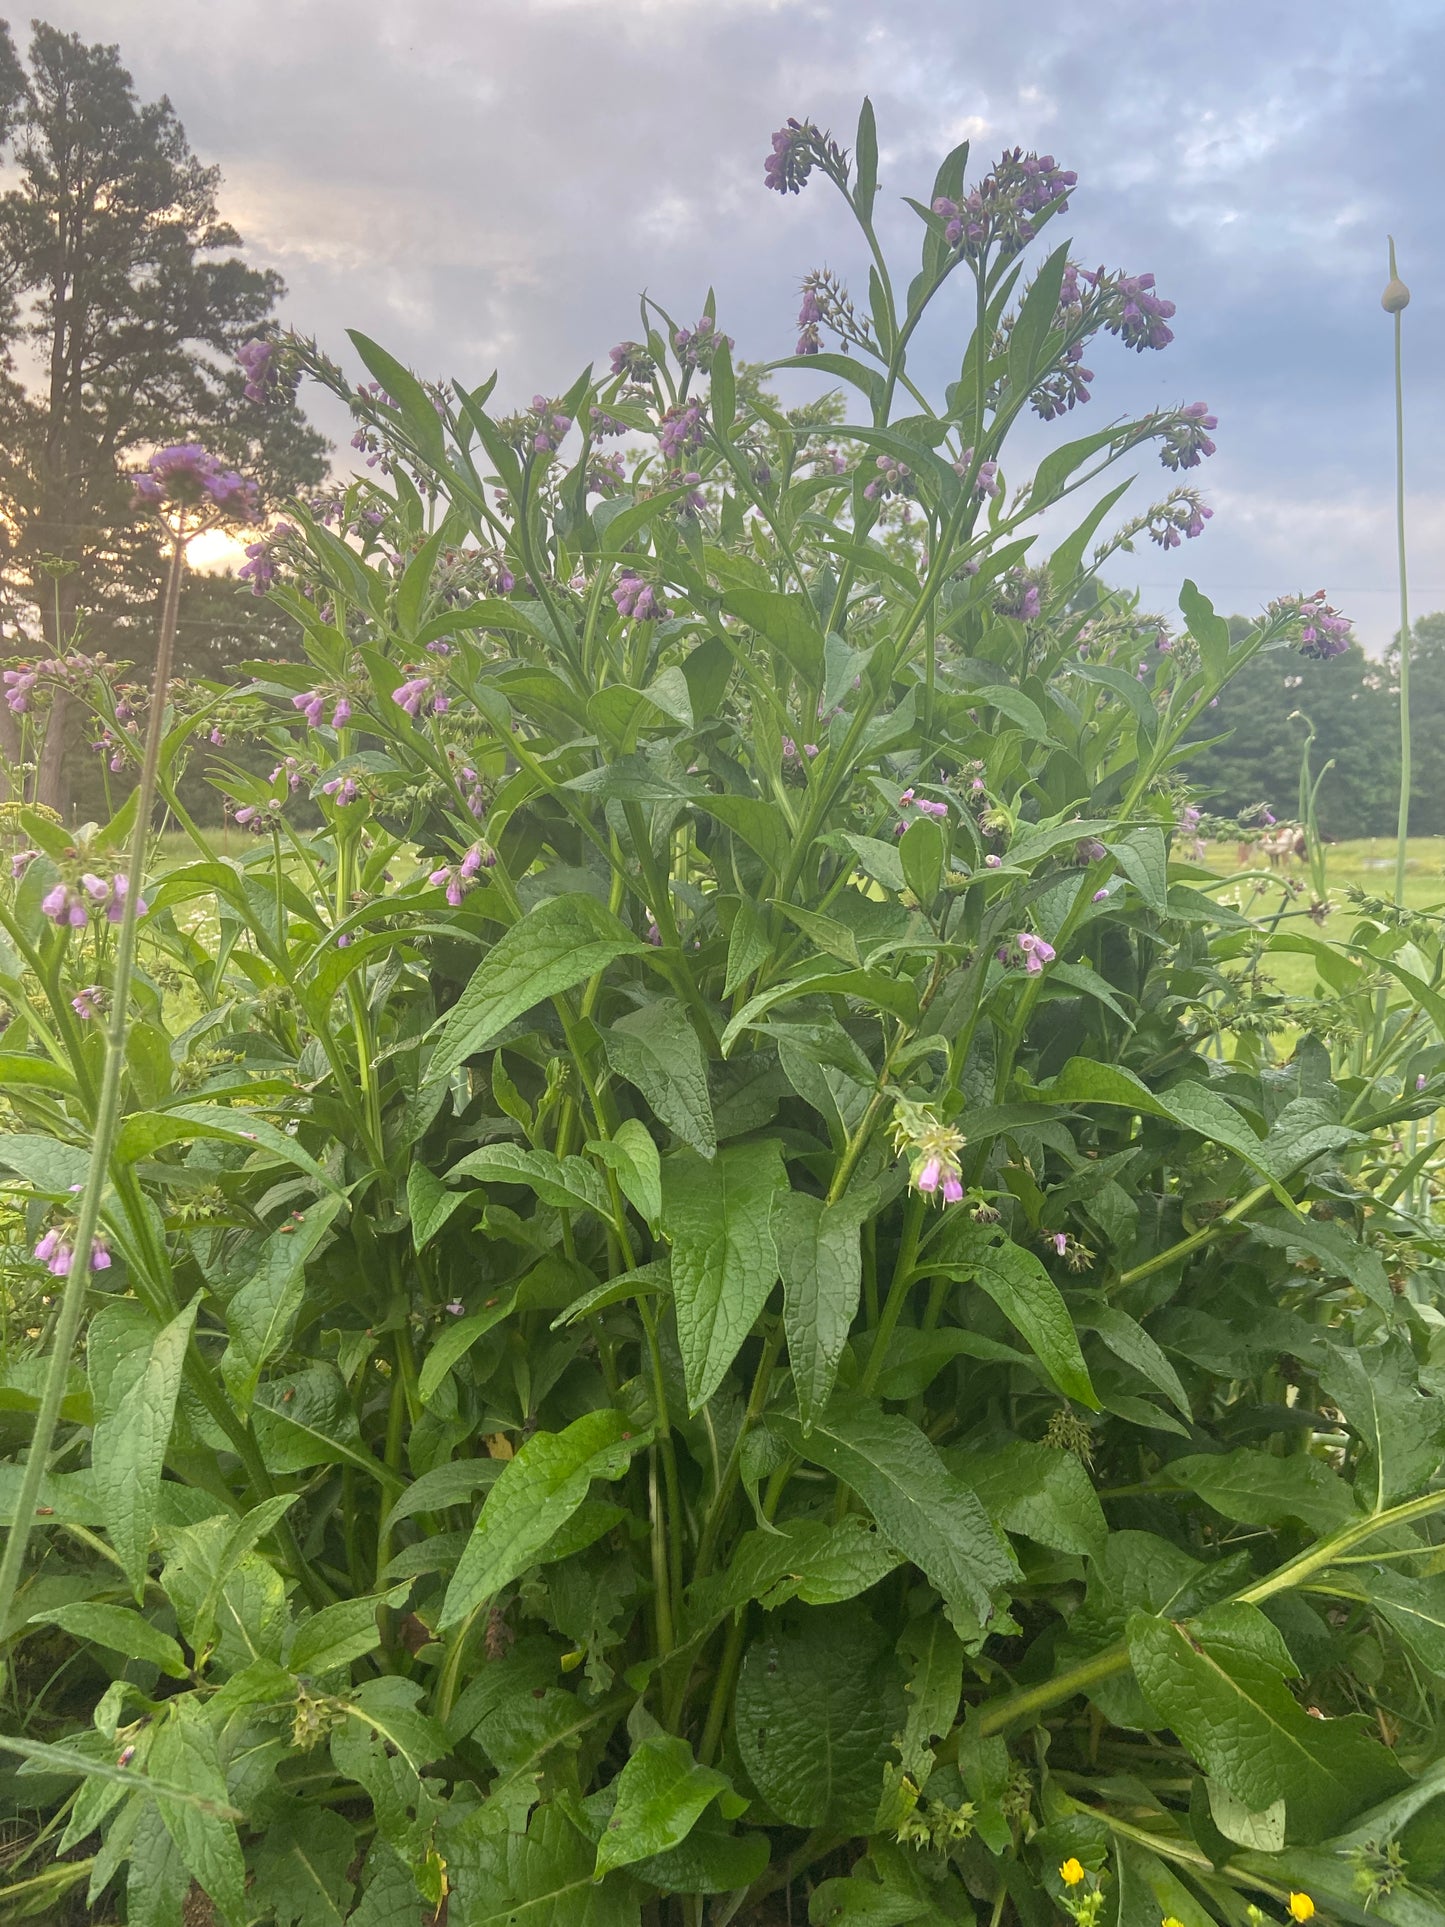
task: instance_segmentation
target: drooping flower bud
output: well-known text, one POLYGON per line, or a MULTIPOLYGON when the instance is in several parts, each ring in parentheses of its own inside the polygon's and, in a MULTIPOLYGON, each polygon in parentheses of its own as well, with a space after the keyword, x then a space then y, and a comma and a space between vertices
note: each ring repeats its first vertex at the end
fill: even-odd
POLYGON ((1390 278, 1381 296, 1381 307, 1391 315, 1398 315, 1408 306, 1410 299, 1410 290, 1398 276, 1393 237, 1389 237, 1390 278))

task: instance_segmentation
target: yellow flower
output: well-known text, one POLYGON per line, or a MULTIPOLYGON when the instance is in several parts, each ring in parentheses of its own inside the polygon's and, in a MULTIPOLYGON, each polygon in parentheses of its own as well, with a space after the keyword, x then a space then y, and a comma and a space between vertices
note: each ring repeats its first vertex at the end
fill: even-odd
POLYGON ((1288 1910, 1292 1920, 1298 1923, 1307 1923, 1314 1917, 1316 1910, 1314 1901, 1308 1893, 1291 1891, 1288 1901, 1288 1910))
MULTIPOLYGON (((1071 1856, 1062 1863, 1059 1869, 1059 1877, 1066 1886, 1073 1887, 1081 1883, 1085 1877, 1085 1869, 1077 1858, 1071 1856)), ((1299 1918, 1308 1919, 1308 1914, 1299 1918)))
POLYGON ((1165 1915, 1161 1921, 1161 1927, 1183 1927, 1183 1923, 1178 1920, 1178 1918, 1171 1915, 1165 1915))

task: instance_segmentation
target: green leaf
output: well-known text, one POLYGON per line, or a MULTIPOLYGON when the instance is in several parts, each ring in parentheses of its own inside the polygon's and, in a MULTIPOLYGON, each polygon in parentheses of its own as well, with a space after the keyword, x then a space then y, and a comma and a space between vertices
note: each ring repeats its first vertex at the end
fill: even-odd
POLYGON ((907 883, 897 845, 875 838, 844 831, 843 840, 854 852, 863 870, 872 878, 886 888, 898 892, 903 891, 907 883))
POLYGON ((461 1359, 474 1343, 510 1314, 515 1300, 515 1288, 498 1293, 495 1303, 476 1313, 462 1318, 442 1328, 423 1362, 418 1380, 418 1395, 423 1405, 429 1404, 437 1389, 455 1364, 461 1359))
POLYGON ((507 1025, 542 1001, 574 987, 622 956, 640 954, 646 948, 597 900, 584 894, 549 898, 524 915, 490 950, 445 1018, 427 1071, 428 1081, 440 1081, 465 1060, 486 1048, 507 1025))
POLYGON ((786 1174, 777 1142, 769 1140, 726 1147, 711 1164, 687 1150, 666 1159, 663 1168, 663 1228, 672 1248, 671 1270, 678 1334, 690 1411, 696 1414, 713 1394, 766 1302, 779 1272, 771 1222, 775 1195, 786 1187, 786 1174))
MULTIPOLYGON (((233 1824, 188 1802, 182 1803, 157 1792, 156 1798, 165 1826, 192 1877, 204 1889, 229 1927, 244 1927, 249 1917, 245 1902, 245 1868, 240 1843, 233 1824)), ((186 1787, 220 1808, 227 1806, 227 1789, 214 1738, 199 1704, 187 1696, 170 1700, 167 1716, 158 1724, 147 1763, 158 1779, 186 1787)))
POLYGON ((465 1194, 450 1190, 442 1178, 421 1162, 412 1162, 407 1175, 407 1201, 415 1249, 420 1252, 437 1236, 451 1217, 466 1201, 465 1194))
POLYGON ((934 1763, 934 1750, 939 1741, 951 1732, 957 1718, 961 1696, 965 1651, 957 1636, 938 1614, 930 1613, 910 1621, 899 1640, 898 1653, 911 1663, 907 1685, 908 1713, 899 1749, 902 1771, 922 1791, 934 1763))
POLYGON ((902 1414, 886 1413, 861 1396, 836 1400, 806 1435, 798 1422, 783 1418, 770 1421, 797 1454, 832 1473, 858 1495, 886 1539, 913 1562, 941 1593, 949 1619, 966 1643, 975 1648, 997 1612, 997 1598, 1017 1574, 1013 1558, 973 1489, 950 1471, 924 1433, 902 1414))
POLYGON ((1250 1236, 1257 1242, 1276 1247, 1301 1249, 1318 1258, 1329 1275, 1346 1278, 1381 1310, 1393 1313, 1395 1305, 1384 1264, 1377 1251, 1359 1241, 1345 1226, 1307 1218, 1284 1223, 1255 1220, 1250 1225, 1250 1236))
POLYGON ((358 330, 347 329, 348 336, 365 366, 395 404, 395 409, 415 438, 417 446, 428 463, 440 467, 444 461, 445 439, 441 421, 431 397, 422 383, 387 351, 358 330))
POLYGON ((1169 1397, 1186 1421, 1192 1421, 1192 1410, 1187 1394, 1175 1368, 1153 1337, 1134 1319, 1119 1308, 1102 1303, 1093 1303, 1078 1316, 1081 1328, 1095 1330, 1114 1354, 1169 1397))
POLYGON ((1256 1606, 1233 1603, 1213 1607, 1190 1626, 1138 1613, 1130 1619, 1127 1632, 1131 1660, 1143 1691, 1164 1725, 1171 1727, 1205 1770, 1254 1813, 1263 1813, 1278 1799, 1286 1800, 1289 1838, 1306 1841, 1327 1838, 1357 1812, 1400 1787, 1406 1776, 1361 1715, 1324 1721, 1310 1717, 1289 1691, 1285 1676, 1294 1670, 1279 1634, 1256 1606))
POLYGON ((200 1303, 197 1297, 136 1356, 138 1368, 118 1374, 107 1389, 112 1395, 98 1408, 92 1442, 92 1465, 96 1495, 104 1510, 110 1540, 139 1601, 143 1594, 148 1553, 161 1478, 183 1372, 185 1354, 200 1303))
POLYGON ((660 1221, 662 1203, 661 1161, 655 1142, 644 1124, 637 1118, 624 1119, 610 1139, 589 1141, 586 1149, 611 1168, 624 1195, 651 1229, 660 1221))
POLYGON ((854 148, 855 172, 852 200, 860 220, 866 224, 871 220, 878 183, 878 147, 874 112, 871 101, 865 96, 860 112, 854 148))
POLYGON ((448 1861, 454 1871, 455 1905, 453 1910, 468 1927, 639 1927, 639 1888, 624 1875, 613 1874, 600 1885, 595 1876, 595 1850, 552 1803, 537 1808, 526 1832, 484 1830, 479 1816, 468 1817, 463 1845, 448 1861))
POLYGON ((619 1479, 627 1469, 632 1454, 645 1440, 628 1430, 624 1415, 609 1408, 586 1413, 558 1433, 536 1432, 504 1468, 482 1506, 478 1521, 447 1591, 438 1628, 449 1630, 533 1565, 552 1537, 580 1507, 594 1479, 619 1479))
POLYGON ((1169 1462, 1159 1477, 1163 1486, 1191 1490, 1226 1518, 1255 1526, 1275 1526, 1291 1518, 1327 1535, 1356 1514, 1351 1488, 1321 1461, 1296 1452, 1282 1458, 1258 1450, 1243 1448, 1219 1455, 1189 1455, 1169 1462))
POLYGON ((822 952, 837 959, 854 970, 861 968, 861 959, 854 933, 848 926, 837 919, 790 903, 780 898, 773 898, 773 903, 822 952))
POLYGON ((817 1519, 791 1520, 773 1529, 748 1531, 738 1540, 724 1570, 690 1586, 685 1605, 689 1639, 702 1637, 730 1613, 756 1598, 771 1611, 795 1596, 810 1605, 838 1604, 867 1590, 901 1563, 900 1557, 859 1514, 851 1514, 831 1526, 817 1519))
POLYGON ((347 1874, 357 1849, 353 1825, 341 1815, 318 1805, 286 1805, 267 1826, 255 1855, 255 1876, 249 1893, 254 1909, 275 1914, 275 1927, 339 1927, 348 1915, 353 1889, 347 1874))
POLYGON ((1218 686, 1227 678, 1230 653, 1230 634, 1228 622, 1218 615, 1209 599, 1201 593, 1192 580, 1186 579, 1180 588, 1179 605, 1189 633, 1200 646, 1201 659, 1211 686, 1218 686))
POLYGON ((714 429, 726 440, 736 417, 736 388, 729 345, 726 336, 718 336, 710 365, 710 389, 709 394, 710 412, 714 429))
POLYGON ((696 1032, 682 1005, 673 998, 661 998, 641 1006, 601 1032, 603 1048, 612 1071, 640 1091, 661 1123, 704 1158, 712 1158, 716 1150, 716 1134, 708 1089, 706 1060, 696 1032))
POLYGON ((939 1241, 939 1258, 927 1254, 919 1267, 920 1275, 945 1274, 975 1283, 991 1297, 1029 1345, 1062 1394, 1094 1410, 1100 1409, 1065 1300, 1037 1256, 1011 1241, 995 1245, 991 1229, 952 1219, 939 1241))
POLYGON ((772 874, 781 875, 787 870, 794 849, 787 823, 774 805, 759 797, 705 792, 694 797, 694 808, 705 812, 730 829, 759 856, 772 874))
POLYGON ((597 1849, 596 1872, 598 1879, 611 1870, 675 1848, 685 1840, 706 1807, 729 1787, 724 1774, 698 1764, 687 1741, 663 1735, 643 1741, 633 1753, 616 1782, 616 1803, 597 1849))
POLYGON ((1229 1148, 1264 1176, 1263 1144, 1242 1117, 1221 1095, 1197 1083, 1178 1083, 1165 1092, 1155 1092, 1123 1067, 1085 1058, 1070 1058, 1058 1075, 1029 1094, 1039 1102, 1070 1104, 1105 1104, 1152 1116, 1166 1117, 1201 1137, 1229 1148))
POLYGON ((53 1608, 33 1615, 29 1624, 52 1624, 80 1640, 92 1642, 129 1658, 151 1663, 172 1678, 186 1678, 189 1671, 180 1644, 132 1609, 99 1603, 79 1603, 53 1608))
POLYGON ((1333 1348, 1318 1372, 1321 1388, 1342 1413, 1364 1449, 1355 1489, 1366 1508, 1377 1511, 1422 1489, 1445 1456, 1445 1400, 1422 1393, 1410 1348, 1402 1339, 1392 1338, 1367 1350, 1333 1348))
POLYGON ((605 1186, 595 1168, 576 1155, 559 1159, 549 1151, 528 1149, 502 1141, 471 1152, 445 1173, 449 1183, 463 1176, 492 1184, 526 1185, 546 1204, 565 1210, 588 1209, 607 1219, 611 1213, 605 1186))
POLYGON ((944 834, 937 820, 928 816, 919 816, 908 827, 899 844, 899 856, 908 886, 922 907, 926 909, 933 904, 942 882, 945 853, 944 834))
POLYGON ((410 1589, 403 1584, 377 1595, 342 1599, 302 1620, 295 1628, 286 1661, 293 1674, 320 1676, 338 1669, 374 1650, 382 1642, 376 1616, 381 1608, 400 1606, 410 1589))
POLYGON ((333 1197, 315 1203, 265 1240, 256 1256, 252 1276, 226 1304, 226 1323, 230 1341, 220 1363, 229 1395, 243 1414, 249 1411, 263 1366, 287 1345, 305 1294, 306 1268, 341 1208, 342 1199, 333 1197))
POLYGON ((213 1104, 177 1105, 164 1111, 130 1113, 121 1123, 114 1156, 119 1163, 131 1163, 152 1157, 156 1151, 172 1143, 212 1138, 262 1149, 301 1169, 329 1191, 338 1192, 336 1181, 287 1133, 256 1112, 213 1104))
POLYGON ((744 587, 728 588, 723 597, 724 606, 780 652, 791 666, 808 682, 821 682, 824 668, 824 640, 817 618, 807 595, 744 587))
POLYGON ((791 1826, 822 1827, 845 1834, 868 1833, 883 1789, 883 1773, 892 1736, 903 1723, 901 1684, 891 1657, 880 1654, 878 1638, 866 1620, 815 1615, 804 1621, 798 1630, 755 1642, 744 1659, 736 1690, 734 1716, 738 1752, 749 1779, 779 1817, 791 1826))
POLYGON ((1131 832, 1127 837, 1106 843, 1106 848, 1149 908, 1162 917, 1168 914, 1167 853, 1164 833, 1156 826, 1145 826, 1131 832))
POLYGON ((1109 1530, 1095 1489, 1085 1468, 1072 1453, 1031 1441, 1018 1440, 996 1452, 960 1454, 960 1461, 988 1513, 1004 1529, 1064 1552, 1100 1557, 1109 1530))
POLYGON ((722 1816, 709 1808, 679 1847, 634 1864, 632 1875, 665 1892, 687 1894, 736 1893, 748 1888, 766 1872, 770 1857, 769 1836, 759 1831, 734 1834, 722 1816))
POLYGON ((860 1225, 874 1201, 846 1199, 832 1205, 805 1193, 791 1191, 778 1195, 772 1222, 783 1286, 783 1314, 789 1361, 804 1429, 809 1430, 828 1403, 859 1302, 861 1283, 860 1225))
MULTIPOLYGON (((1416 1657, 1436 1678, 1445 1679, 1445 1580, 1437 1575, 1415 1579, 1384 1566, 1370 1569, 1366 1582, 1354 1596, 1360 1598, 1377 1616, 1388 1624, 1416 1657)), ((1357 1585, 1362 1576, 1357 1569, 1347 1574, 1327 1575, 1325 1590, 1330 1591, 1340 1582, 1347 1591, 1352 1579, 1357 1585)))

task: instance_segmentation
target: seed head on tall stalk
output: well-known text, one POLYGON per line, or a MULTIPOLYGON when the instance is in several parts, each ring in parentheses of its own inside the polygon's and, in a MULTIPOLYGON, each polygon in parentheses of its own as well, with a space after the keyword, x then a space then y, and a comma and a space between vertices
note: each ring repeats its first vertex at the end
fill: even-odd
POLYGON ((193 443, 160 450, 136 480, 133 506, 160 514, 170 533, 170 556, 161 613, 147 727, 128 857, 126 888, 114 962, 105 1065, 96 1111, 87 1175, 79 1197, 71 1257, 53 1333, 51 1353, 11 1529, 0 1566, 0 1626, 9 1622, 85 1307, 91 1259, 120 1113, 122 1079, 129 1026, 129 993, 135 962, 146 858, 164 736, 167 699, 187 545, 197 535, 228 520, 252 520, 256 512, 256 487, 193 443))

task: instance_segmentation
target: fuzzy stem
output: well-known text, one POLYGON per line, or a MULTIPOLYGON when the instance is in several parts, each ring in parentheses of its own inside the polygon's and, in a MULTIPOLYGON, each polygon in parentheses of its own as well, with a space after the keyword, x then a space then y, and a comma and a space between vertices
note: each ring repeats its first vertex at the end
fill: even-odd
MULTIPOLYGON (((1408 841, 1412 774, 1411 757, 1410 669, 1411 635, 1408 600, 1405 517, 1404 428, 1402 364, 1402 311, 1393 313, 1396 453, 1396 511, 1400 612, 1399 722, 1401 755, 1395 881, 1396 904, 1403 905, 1408 841)), ((1389 237, 1390 279, 1397 279, 1394 240, 1389 237)))

